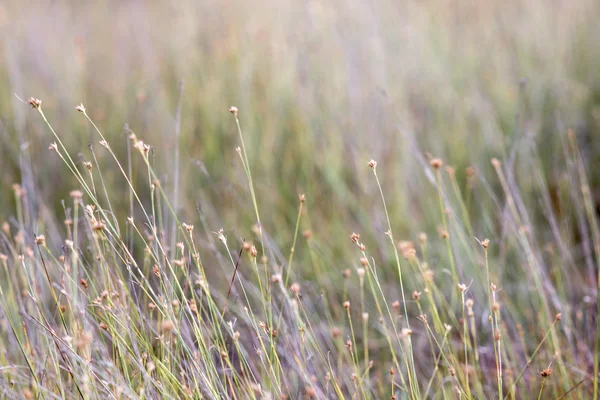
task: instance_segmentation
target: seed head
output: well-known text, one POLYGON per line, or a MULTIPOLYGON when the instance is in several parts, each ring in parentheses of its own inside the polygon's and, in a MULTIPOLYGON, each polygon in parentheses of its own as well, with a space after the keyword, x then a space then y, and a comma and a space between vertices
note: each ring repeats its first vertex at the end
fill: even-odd
POLYGON ((42 101, 39 99, 32 97, 30 97, 28 101, 29 104, 31 105, 32 109, 39 109, 41 106, 42 101))
POLYGON ((552 369, 551 368, 547 368, 542 371, 540 371, 540 375, 544 378, 545 378, 549 377, 552 373, 552 369))
POLYGON ((86 110, 83 104, 81 102, 81 104, 75 107, 75 108, 78 112, 85 113, 86 111, 86 110))
POLYGON ((481 243, 482 247, 485 249, 487 249, 489 246, 490 240, 486 238, 487 239, 484 239, 481 243))
POLYGON ((437 169, 441 168, 441 167, 443 164, 442 160, 438 158, 434 158, 430 160, 430 163, 431 167, 437 170, 437 169))
POLYGON ((377 166, 377 162, 375 160, 371 159, 368 163, 368 166, 373 169, 375 169, 377 166))
POLYGON ((350 236, 351 241, 356 244, 360 243, 359 242, 360 235, 356 233, 353 232, 350 236))
POLYGON ((341 337, 342 333, 341 329, 338 327, 333 327, 331 330, 331 334, 334 339, 341 337))
POLYGON ((306 198, 305 194, 301 194, 300 193, 299 198, 300 203, 304 203, 306 199, 306 198))
POLYGON ((81 199, 83 197, 83 193, 79 190, 72 190, 70 193, 70 197, 71 197, 75 199, 81 199))
POLYGON ((357 271, 358 276, 362 279, 364 277, 365 273, 366 272, 364 268, 358 268, 357 271))
POLYGON ((253 244, 250 249, 250 256, 254 258, 256 258, 258 253, 257 250, 257 249, 253 244))
POLYGON ((185 230, 190 234, 191 234, 194 228, 194 225, 190 225, 190 224, 183 223, 182 225, 185 230))
POLYGON ((161 325, 161 331, 164 333, 170 333, 174 330, 175 326, 175 324, 170 320, 164 320, 161 325))
POLYGON ((56 143, 57 142, 54 142, 50 144, 48 148, 51 152, 52 151, 58 152, 58 147, 56 143))
POLYGON ((349 310, 350 308, 350 303, 349 301, 345 301, 344 300, 343 305, 346 310, 349 310))
POLYGON ((39 235, 35 237, 35 242, 37 245, 44 246, 46 242, 45 241, 45 236, 43 235, 39 235))
POLYGON ((418 291, 414 290, 416 291, 413 291, 413 298, 415 301, 419 301, 422 294, 422 292, 418 291))
POLYGON ((459 290, 464 293, 465 292, 467 291, 467 286, 465 284, 461 283, 459 283, 458 286, 459 290))
POLYGON ((232 106, 229 108, 229 112, 235 116, 236 118, 238 115, 238 108, 234 106, 232 106))
POLYGON ((290 288, 292 292, 296 295, 299 295, 301 288, 300 289, 300 284, 296 282, 295 282, 291 284, 290 288))
POLYGON ((359 260, 362 266, 365 267, 368 265, 368 259, 364 257, 361 257, 360 260, 359 260))
POLYGON ((562 317, 562 314, 561 313, 557 313, 555 317, 556 322, 557 321, 560 321, 562 317))

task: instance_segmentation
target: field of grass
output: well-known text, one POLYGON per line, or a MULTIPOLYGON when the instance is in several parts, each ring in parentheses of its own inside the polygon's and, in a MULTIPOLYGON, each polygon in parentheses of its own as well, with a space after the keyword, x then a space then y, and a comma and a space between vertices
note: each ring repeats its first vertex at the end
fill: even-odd
POLYGON ((29 3, 0 1, 0 386, 2 399, 371 399, 600 399, 600 172, 600 3, 595 0, 558 1, 405 1, 183 0, 175 2, 38 0, 29 3))

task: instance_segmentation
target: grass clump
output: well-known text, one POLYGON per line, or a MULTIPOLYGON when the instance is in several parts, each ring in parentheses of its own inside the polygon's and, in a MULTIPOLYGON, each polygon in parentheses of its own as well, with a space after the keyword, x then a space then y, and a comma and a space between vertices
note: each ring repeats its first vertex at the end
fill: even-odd
POLYGON ((312 229, 322 223, 311 216, 311 197, 301 193, 294 208, 285 212, 293 222, 287 236, 263 221, 260 215, 276 213, 261 206, 263 188, 253 171, 253 157, 242 130, 238 108, 231 107, 238 139, 237 151, 246 189, 239 189, 241 224, 221 229, 208 204, 198 204, 195 216, 177 208, 166 177, 156 168, 155 156, 169 156, 128 129, 129 152, 122 159, 82 105, 75 107, 94 132, 89 161, 78 163, 46 116, 41 101, 33 97, 28 102, 53 137, 49 148, 63 163, 56 172, 76 185, 62 205, 65 219, 31 206, 31 193, 18 184, 13 187, 15 210, 2 226, 0 286, 2 359, 5 395, 32 398, 410 398, 564 398, 570 395, 598 397, 599 275, 592 275, 600 255, 598 221, 581 152, 573 132, 560 136, 566 142, 557 204, 550 195, 535 146, 520 151, 518 160, 535 175, 540 211, 532 209, 510 164, 491 159, 494 175, 479 174, 480 166, 468 168, 462 185, 454 168, 443 169, 442 159, 421 155, 424 186, 416 198, 432 206, 428 211, 437 223, 396 236, 401 225, 389 210, 388 181, 380 179, 379 171, 392 166, 372 160, 362 165, 373 173, 365 176, 370 208, 356 208, 358 224, 338 223, 347 234, 331 237, 316 236, 312 229), (107 179, 123 181, 123 193, 109 190, 107 179), (129 208, 123 211, 111 201, 129 197, 129 208), (101 168, 100 157, 111 159, 111 166, 101 168), (331 242, 346 250, 337 255, 331 242))

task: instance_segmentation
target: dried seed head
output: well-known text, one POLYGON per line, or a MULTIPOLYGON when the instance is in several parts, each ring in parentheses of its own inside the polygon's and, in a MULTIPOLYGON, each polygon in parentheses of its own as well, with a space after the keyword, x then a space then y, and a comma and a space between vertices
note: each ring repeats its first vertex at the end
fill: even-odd
POLYGON ((300 289, 300 284, 296 282, 295 282, 291 284, 290 288, 292 292, 296 295, 299 295, 301 288, 300 289))
POLYGON ((236 118, 238 115, 238 108, 234 106, 232 106, 229 108, 229 112, 235 116, 236 118))
POLYGON ((83 197, 83 193, 79 190, 72 190, 70 193, 70 197, 71 197, 75 199, 81 199, 83 197))
POLYGON ((482 247, 485 249, 487 249, 489 246, 489 242, 490 244, 489 238, 488 240, 487 238, 482 241, 481 242, 482 247))
POLYGON ((75 107, 75 108, 78 112, 85 113, 86 111, 86 110, 83 104, 81 102, 81 104, 75 107))
POLYGON ((449 233, 445 230, 440 230, 440 235, 442 238, 443 239, 447 239, 449 237, 449 233))
POLYGON ((358 276, 362 279, 364 277, 365 273, 366 272, 364 268, 358 268, 357 271, 358 276))
POLYGON ((46 242, 45 240, 45 236, 43 235, 39 235, 35 237, 35 242, 37 245, 44 246, 46 242))
POLYGON ((274 274, 271 276, 271 280, 273 283, 277 283, 281 281, 282 277, 282 275, 280 274, 274 274))
POLYGON ((364 252, 366 249, 365 245, 362 243, 361 242, 358 246, 361 251, 364 252))
POLYGON ((402 330, 402 337, 407 338, 411 335, 412 335, 412 329, 411 329, 406 328, 402 330))
POLYGON ((437 170, 437 169, 441 168, 441 167, 443 164, 442 160, 438 158, 434 158, 430 160, 430 163, 431 167, 437 170))
POLYGON ((99 325, 101 329, 106 330, 108 330, 108 327, 106 323, 105 322, 101 322, 99 325))
POLYGON ((375 169, 377 166, 377 162, 375 160, 371 159, 368 163, 368 166, 373 169, 375 169))
POLYGON ((88 289, 89 286, 87 280, 82 278, 80 281, 80 284, 86 289, 88 289))
POLYGON ((48 148, 51 152, 52 151, 58 152, 58 147, 56 143, 57 142, 54 142, 50 144, 48 148))
POLYGON ((331 334, 334 339, 341 337, 342 333, 341 329, 338 327, 333 327, 331 330, 331 334))
POLYGON ((499 302, 495 302, 492 304, 492 308, 494 312, 498 312, 499 311, 501 307, 499 302))
POLYGON ((474 300, 470 298, 466 300, 465 304, 468 309, 472 309, 474 302, 474 300))
POLYGON ((39 99, 32 97, 30 97, 28 101, 28 102, 34 110, 35 109, 39 109, 41 106, 42 101, 39 99))
POLYGON ((413 291, 413 298, 415 301, 419 301, 422 294, 420 291, 415 291, 417 290, 413 291))
POLYGON ((465 292, 467 291, 467 286, 465 284, 461 283, 459 283, 458 286, 459 290, 464 293, 465 292))
POLYGON ((351 241, 356 244, 360 243, 359 242, 360 235, 356 233, 353 232, 350 236, 351 241))
POLYGON ((90 170, 91 171, 93 167, 93 164, 92 163, 88 161, 84 161, 83 163, 86 169, 90 170))
POLYGON ((400 308, 400 302, 397 300, 396 300, 392 303, 392 307, 393 307, 395 311, 399 312, 400 308))
POLYGON ((164 333, 170 333, 174 330, 175 326, 175 324, 170 320, 164 320, 161 325, 161 331, 164 333))
POLYGON ((500 341, 501 339, 501 335, 500 331, 497 331, 495 335, 495 339, 496 341, 500 341))
POLYGON ((359 260, 362 266, 365 267, 368 265, 368 259, 364 257, 361 257, 360 260, 359 260))
POLYGON ((450 332, 452 328, 451 325, 447 324, 444 324, 444 326, 446 333, 449 333, 450 332))
POLYGON ((304 203, 306 199, 306 198, 305 194, 301 194, 300 193, 299 198, 300 203, 304 203))
POLYGON ((449 371, 450 375, 454 377, 456 373, 455 369, 453 367, 449 367, 449 371))
POLYGON ((540 375, 544 378, 545 378, 549 377, 552 373, 552 369, 551 368, 547 368, 542 371, 540 371, 540 375))
POLYGON ((344 301, 343 303, 343 307, 347 310, 351 309, 350 308, 350 302, 348 301, 344 301))
POLYGON ((256 258, 258 253, 257 249, 253 244, 250 249, 250 256, 254 258, 256 258))
POLYGON ((392 367, 390 367, 389 372, 391 376, 394 376, 395 372, 394 368, 392 367))
POLYGON ((492 292, 496 292, 497 288, 497 286, 493 283, 491 283, 490 286, 490 288, 492 292))
POLYGON ((557 313, 555 317, 556 322, 557 321, 560 321, 562 317, 562 314, 561 313, 557 313))
POLYGON ((194 228, 194 225, 190 225, 190 224, 183 223, 182 225, 185 230, 190 234, 191 234, 194 228))

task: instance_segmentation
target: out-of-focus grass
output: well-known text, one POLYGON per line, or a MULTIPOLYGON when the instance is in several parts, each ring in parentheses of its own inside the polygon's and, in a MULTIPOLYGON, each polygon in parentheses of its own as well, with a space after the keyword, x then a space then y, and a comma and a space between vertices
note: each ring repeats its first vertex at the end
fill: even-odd
MULTIPOLYGON (((551 363, 557 372, 545 381, 545 390, 558 396, 592 373, 596 298, 594 215, 600 149, 595 139, 600 133, 600 49, 596 44, 600 6, 597 2, 394 2, 264 1, 118 2, 89 4, 66 1, 0 4, 0 119, 1 216, 8 224, 0 249, 11 268, 24 268, 18 280, 4 286, 3 303, 40 284, 47 303, 32 323, 34 305, 17 302, 4 312, 3 333, 11 344, 22 334, 9 331, 23 321, 37 332, 50 325, 74 339, 97 329, 88 323, 103 321, 111 336, 98 353, 121 377, 131 397, 142 387, 155 395, 176 396, 186 391, 175 384, 177 371, 164 364, 150 380, 133 373, 127 357, 145 354, 156 364, 166 359, 187 371, 186 386, 203 388, 205 396, 228 393, 232 384, 249 395, 252 384, 265 384, 265 393, 295 395, 313 383, 322 396, 327 382, 312 382, 310 375, 349 373, 333 379, 345 395, 384 397, 391 393, 386 370, 394 364, 389 352, 415 352, 415 363, 398 362, 403 378, 418 377, 419 384, 396 384, 414 398, 425 395, 429 375, 436 379, 430 394, 449 397, 454 383, 467 395, 497 396, 497 355, 506 352, 504 394, 510 394, 511 383, 547 332, 551 346, 540 348, 539 371, 551 363), (183 303, 188 289, 179 291, 173 282, 190 278, 178 270, 168 283, 152 278, 153 263, 165 268, 178 257, 172 230, 176 220, 166 202, 176 202, 178 220, 193 224, 214 298, 204 299, 210 318, 208 334, 221 351, 229 332, 217 317, 232 275, 229 253, 234 261, 243 237, 253 240, 261 257, 260 236, 251 228, 258 221, 244 167, 236 150, 241 141, 227 108, 237 105, 245 143, 269 265, 261 279, 251 274, 262 265, 244 256, 239 276, 252 282, 248 301, 236 286, 230 307, 248 335, 260 335, 259 320, 277 321, 279 306, 286 310, 283 334, 317 320, 312 337, 286 336, 267 358, 247 354, 259 345, 248 338, 238 356, 252 365, 253 379, 220 373, 233 365, 186 363, 204 328, 183 318, 176 306, 158 305, 162 316, 146 312, 146 302, 128 299, 124 304, 137 312, 128 323, 103 309, 78 326, 75 310, 61 329, 47 281, 40 281, 41 259, 26 263, 17 257, 33 247, 34 234, 45 233, 48 256, 58 256, 65 239, 74 240, 62 222, 73 217, 74 205, 67 195, 82 186, 48 145, 55 140, 45 123, 15 96, 42 98, 44 113, 86 178, 85 161, 92 162, 96 194, 86 193, 83 203, 112 212, 123 237, 81 239, 82 269, 66 291, 74 309, 90 302, 132 266, 114 246, 129 246, 149 282, 128 282, 183 303), (401 297, 396 259, 385 234, 390 228, 400 253, 406 252, 398 240, 416 240, 420 231, 428 233, 432 246, 418 250, 418 260, 402 264, 408 312, 416 338, 413 345, 378 326, 360 325, 362 313, 369 312, 371 321, 390 316, 377 308, 375 297, 389 305, 401 297), (457 284, 472 282, 468 297, 476 299, 480 346, 467 344, 467 359, 485 351, 471 381, 461 369, 455 382, 447 367, 462 369, 464 336, 449 337, 448 361, 433 340, 444 336, 442 321, 463 334, 457 284), (292 278, 302 283, 305 312, 287 315, 293 293, 269 294, 258 284, 287 266, 296 231, 292 278), (474 238, 492 238, 489 270, 503 308, 491 318, 506 336, 499 354, 488 321, 488 292, 482 251, 474 238), (430 333, 417 323, 422 310, 409 293, 427 287, 427 264, 437 272, 429 306, 442 308, 430 333), (153 345, 151 324, 165 321, 190 323, 174 349, 132 349, 153 345), (361 232, 368 264, 362 291, 355 276, 340 282, 343 271, 360 266, 361 252, 351 248, 347 236, 353 231, 361 232), (351 341, 362 349, 348 357, 343 346, 351 331, 331 342, 329 330, 347 324, 343 302, 349 299, 356 313, 351 341), (141 207, 109 152, 99 144, 98 133, 73 107, 81 102, 105 136, 139 196, 141 207), (131 132, 150 146, 148 161, 158 176, 152 178, 130 139, 131 132), (367 160, 376 158, 390 226, 367 160), (82 299, 74 299, 81 276, 97 285, 82 299), (223 251, 213 232, 223 226, 233 248, 223 251), (429 166, 430 153, 454 168, 437 172, 429 166), (574 127, 581 154, 569 150, 568 127, 574 127), (591 193, 582 192, 583 176, 577 165, 589 171, 591 193), (325 364, 324 351, 338 351, 335 369, 325 364), (284 388, 281 376, 293 363, 295 376, 284 388), (555 332, 554 313, 563 312, 565 329, 555 332), (490 162, 492 156, 501 160, 505 183, 490 162), (308 197, 297 226, 298 194, 308 197), (26 192, 17 202, 10 189, 16 182, 26 192), (252 304, 260 315, 244 318, 243 307, 252 304), (114 337, 124 323, 133 338, 114 337), (368 286, 371 268, 382 286, 368 286), (140 235, 124 222, 132 214, 140 235), (143 243, 150 235, 166 249, 143 243), (476 175, 468 179, 465 168, 475 166, 476 175), (191 378, 206 370, 201 385, 191 378), (375 367, 367 373, 369 351, 375 367), (155 386, 161 377, 170 390, 155 386), (452 275, 451 260, 455 260, 458 275, 452 275), (450 241, 437 236, 446 229, 450 241), (176 134, 181 103, 180 136, 176 134), (566 356, 554 355, 564 345, 566 356), (105 256, 111 263, 91 260, 105 256), (368 299, 358 303, 363 289, 368 299)), ((66 364, 49 336, 24 349, 24 358, 46 368, 35 349, 51 351, 53 386, 43 392, 19 371, 18 390, 31 386, 36 393, 75 394, 77 379, 103 380, 79 366, 77 378, 56 379, 66 364)), ((515 397, 537 395, 539 378, 529 370, 515 397)), ((58 283, 61 262, 50 262, 54 286, 58 283)), ((96 385, 87 396, 118 392, 96 385)), ((13 352, 8 365, 26 366, 13 352)), ((586 379, 581 393, 593 393, 590 381, 586 379)), ((212 354, 210 346, 199 350, 204 358, 212 354)), ((398 330, 409 328, 398 318, 398 330)))

